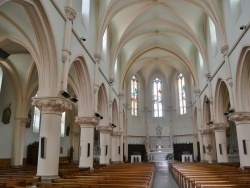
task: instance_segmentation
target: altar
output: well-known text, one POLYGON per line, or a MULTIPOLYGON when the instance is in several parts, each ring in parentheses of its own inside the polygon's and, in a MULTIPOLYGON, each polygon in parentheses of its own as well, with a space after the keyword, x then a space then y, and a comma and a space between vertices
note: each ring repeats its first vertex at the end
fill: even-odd
POLYGON ((162 138, 161 133, 161 128, 159 125, 156 129, 157 137, 151 137, 147 136, 145 144, 147 155, 148 161, 151 162, 158 162, 171 161, 173 158, 173 142, 171 137, 168 137, 162 138))

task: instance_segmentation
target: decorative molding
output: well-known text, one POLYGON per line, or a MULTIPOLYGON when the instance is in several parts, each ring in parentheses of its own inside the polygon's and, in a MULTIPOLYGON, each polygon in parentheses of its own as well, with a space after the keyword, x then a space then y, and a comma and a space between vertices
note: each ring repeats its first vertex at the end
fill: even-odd
POLYGON ((100 63, 101 59, 101 55, 97 53, 94 53, 94 57, 96 62, 99 63, 100 63))
POLYGON ((67 18, 71 21, 73 21, 76 17, 76 13, 74 9, 68 6, 66 6, 65 9, 65 13, 67 18))
POLYGON ((72 108, 72 103, 65 99, 60 97, 34 97, 32 103, 32 105, 37 107, 41 112, 42 113, 60 113, 60 114, 68 110, 71 110, 72 108))
POLYGON ((194 90, 195 95, 200 95, 200 89, 195 89, 197 90, 194 90))
POLYGON ((101 134, 110 134, 112 132, 112 128, 109 126, 98 126, 97 129, 100 133, 101 134))
POLYGON ((119 138, 122 134, 122 132, 114 132, 110 134, 112 135, 110 136, 117 138, 119 138))
POLYGON ((250 112, 234 112, 236 113, 232 113, 228 115, 230 121, 239 122, 246 121, 250 121, 250 112))
POLYGON ((201 132, 201 135, 211 135, 213 133, 212 129, 209 128, 209 129, 198 130, 201 132))
POLYGON ((80 125, 81 128, 93 128, 99 124, 99 119, 95 117, 77 117, 79 116, 75 117, 75 122, 80 125))
POLYGON ((228 124, 226 123, 215 123, 211 128, 215 131, 226 131, 227 127, 228 129, 228 124))
POLYGON ((228 55, 228 51, 229 47, 230 46, 226 45, 221 48, 221 52, 224 56, 228 55))

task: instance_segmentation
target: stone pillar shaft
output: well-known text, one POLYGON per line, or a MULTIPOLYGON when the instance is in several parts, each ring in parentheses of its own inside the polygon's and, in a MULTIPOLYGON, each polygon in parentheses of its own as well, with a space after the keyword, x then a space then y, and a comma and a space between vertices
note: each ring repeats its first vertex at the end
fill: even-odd
POLYGON ((111 130, 112 130, 110 126, 99 126, 98 128, 100 135, 100 145, 101 151, 100 160, 100 164, 110 164, 110 150, 111 152, 110 138, 111 130))
POLYGON ((234 113, 229 115, 229 120, 234 121, 236 125, 237 135, 239 152, 240 160, 240 165, 242 169, 245 166, 250 166, 250 125, 250 112, 236 112, 234 113))
POLYGON ((203 129, 201 133, 203 137, 203 144, 205 148, 205 160, 209 162, 210 163, 212 163, 212 150, 213 148, 208 149, 210 148, 208 147, 212 147, 212 141, 211 137, 212 131, 209 129, 203 129))
POLYGON ((76 117, 76 124, 77 122, 80 126, 80 152, 79 167, 89 168, 87 167, 93 168, 93 157, 94 139, 94 130, 95 126, 99 123, 99 120, 97 118, 93 117, 76 117))
POLYGON ((225 124, 215 124, 213 127, 215 134, 216 145, 217 155, 217 162, 228 162, 227 146, 226 135, 226 129, 229 127, 225 124))
POLYGON ((30 120, 26 118, 15 118, 14 124, 14 128, 13 145, 12 149, 13 148, 11 164, 13 167, 22 166, 23 164, 23 151, 24 145, 25 129, 26 125, 30 120))
POLYGON ((72 108, 72 104, 64 98, 56 97, 37 97, 33 99, 32 105, 34 105, 40 110, 41 114, 40 134, 39 143, 38 161, 37 172, 37 176, 41 176, 41 179, 49 179, 58 177, 59 154, 60 148, 60 132, 61 116, 63 112, 72 108), (42 140, 44 141, 42 144, 42 140))
POLYGON ((121 148, 120 144, 121 132, 113 132, 111 135, 111 141, 112 151, 111 158, 112 162, 120 162, 121 160, 121 148), (120 147, 120 151, 119 153, 119 149, 120 147))

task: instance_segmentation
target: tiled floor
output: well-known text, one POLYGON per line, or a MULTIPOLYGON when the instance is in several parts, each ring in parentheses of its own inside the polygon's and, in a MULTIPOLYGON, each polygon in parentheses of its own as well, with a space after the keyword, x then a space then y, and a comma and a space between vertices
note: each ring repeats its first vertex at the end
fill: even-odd
POLYGON ((154 178, 153 187, 154 188, 179 188, 178 186, 172 177, 172 176, 168 169, 168 163, 166 162, 159 162, 157 163, 156 164, 156 169, 154 178))

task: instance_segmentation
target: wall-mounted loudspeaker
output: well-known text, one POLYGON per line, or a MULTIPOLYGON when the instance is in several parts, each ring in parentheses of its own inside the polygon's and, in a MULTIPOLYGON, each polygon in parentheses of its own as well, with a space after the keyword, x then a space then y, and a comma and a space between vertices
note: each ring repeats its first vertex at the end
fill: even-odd
POLYGON ((7 57, 11 54, 9 54, 0 48, 0 58, 4 60, 7 58, 9 58, 7 57))
POLYGON ((40 158, 41 158, 45 159, 46 155, 45 156, 46 152, 46 138, 45 137, 41 137, 41 145, 40 158))
POLYGON ((88 143, 87 148, 87 157, 91 156, 90 155, 90 143, 88 143))

